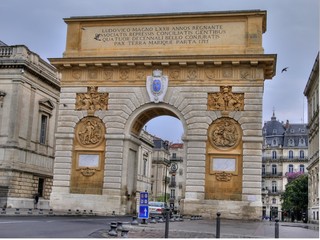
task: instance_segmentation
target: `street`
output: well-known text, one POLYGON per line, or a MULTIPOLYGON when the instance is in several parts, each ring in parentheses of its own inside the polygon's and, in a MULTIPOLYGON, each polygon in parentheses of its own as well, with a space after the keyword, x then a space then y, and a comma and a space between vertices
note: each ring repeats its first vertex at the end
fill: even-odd
POLYGON ((117 221, 130 222, 132 218, 126 217, 110 217, 88 216, 6 216, 4 217, 0 216, 0 238, 79 238, 88 237, 91 233, 101 229, 110 229, 110 222, 117 221))
MULTIPOLYGON (((128 238, 164 238, 165 223, 147 224, 131 225, 132 217, 128 216, 70 216, 66 215, 62 216, 35 215, 31 216, 26 215, 14 216, 6 216, 0 215, 0 238, 109 238, 110 222, 123 222, 129 230, 128 238)), ((274 222, 266 221, 245 221, 229 220, 221 219, 221 238, 274 238, 274 222)), ((186 219, 182 221, 169 222, 169 238, 215 238, 216 230, 216 221, 207 219, 195 220, 186 219)), ((280 238, 319 238, 319 229, 318 225, 300 223, 280 222, 280 238)))

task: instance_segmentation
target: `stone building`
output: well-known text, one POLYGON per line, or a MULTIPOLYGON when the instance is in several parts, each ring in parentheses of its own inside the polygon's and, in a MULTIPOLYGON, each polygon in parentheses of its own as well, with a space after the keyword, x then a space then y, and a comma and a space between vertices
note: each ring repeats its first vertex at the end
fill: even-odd
POLYGON ((277 120, 274 113, 270 120, 266 122, 263 127, 262 169, 262 194, 263 212, 262 214, 264 218, 273 218, 278 217, 283 220, 285 216, 289 217, 289 213, 282 212, 281 203, 281 194, 285 191, 285 187, 288 182, 287 178, 294 173, 303 173, 307 172, 308 158, 308 133, 306 124, 298 124, 286 122, 285 124, 277 120))
POLYGON ((170 163, 169 142, 157 137, 154 137, 153 141, 154 143, 153 153, 152 166, 152 170, 151 181, 152 185, 151 190, 151 200, 156 201, 167 202, 169 199, 169 195, 168 186, 170 182, 169 174, 170 163))
POLYGON ((304 91, 304 95, 306 96, 308 104, 308 118, 309 140, 309 144, 308 148, 309 154, 308 179, 308 184, 309 188, 308 195, 308 220, 313 223, 319 223, 319 53, 318 53, 304 91))
POLYGON ((40 197, 38 208, 49 208, 48 204, 52 186, 53 172, 54 150, 55 146, 54 137, 56 127, 60 87, 59 76, 55 68, 43 60, 35 53, 31 51, 25 46, 21 45, 9 46, 1 42, 0 47, 0 206, 3 207, 24 208, 22 207, 32 208, 34 195, 38 194, 40 197))
POLYGON ((152 190, 152 177, 151 173, 153 157, 154 153, 153 152, 154 143, 153 140, 153 136, 146 131, 142 130, 139 137, 140 145, 137 150, 133 145, 130 149, 129 156, 132 159, 136 159, 136 161, 131 161, 129 166, 132 171, 128 171, 128 177, 135 180, 128 183, 126 187, 127 205, 128 213, 133 214, 137 213, 138 205, 139 207, 140 192, 144 192, 146 191, 150 193, 152 190))
POLYGON ((169 145, 170 156, 170 160, 171 164, 169 172, 170 181, 169 185, 170 195, 170 203, 175 209, 179 209, 180 211, 180 201, 185 198, 184 197, 185 180, 185 175, 184 173, 186 168, 185 163, 186 165, 185 157, 185 153, 184 144, 182 143, 173 143, 169 145))

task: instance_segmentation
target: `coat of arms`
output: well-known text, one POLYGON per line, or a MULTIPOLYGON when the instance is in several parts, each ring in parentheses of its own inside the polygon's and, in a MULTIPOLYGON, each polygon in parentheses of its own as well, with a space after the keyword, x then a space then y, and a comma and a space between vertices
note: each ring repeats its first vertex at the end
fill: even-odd
POLYGON ((162 71, 160 70, 154 70, 153 72, 153 76, 148 76, 147 78, 146 85, 147 91, 151 101, 155 102, 156 103, 163 101, 163 99, 166 93, 168 86, 168 77, 162 75, 162 71))

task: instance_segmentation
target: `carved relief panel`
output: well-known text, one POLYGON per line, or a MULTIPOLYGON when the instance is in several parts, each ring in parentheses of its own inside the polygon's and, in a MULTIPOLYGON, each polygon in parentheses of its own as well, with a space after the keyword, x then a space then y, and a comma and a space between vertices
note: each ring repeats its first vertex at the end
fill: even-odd
POLYGON ((241 200, 242 182, 242 130, 239 123, 233 119, 228 117, 223 117, 214 121, 210 126, 208 130, 207 152, 206 171, 206 194, 205 192, 206 199, 240 200, 241 200))
POLYGON ((98 92, 98 88, 93 86, 89 86, 88 89, 87 93, 77 93, 76 98, 76 110, 89 110, 93 111, 102 110, 107 110, 108 108, 108 93, 100 93, 98 92))
POLYGON ((102 194, 104 172, 105 142, 105 133, 106 131, 104 123, 97 117, 89 116, 84 118, 77 124, 75 130, 74 145, 72 168, 70 190, 71 193, 91 194, 102 194))
POLYGON ((232 87, 230 86, 221 86, 220 88, 220 92, 216 93, 208 93, 208 110, 232 111, 240 111, 244 110, 244 93, 233 93, 232 91, 232 87))

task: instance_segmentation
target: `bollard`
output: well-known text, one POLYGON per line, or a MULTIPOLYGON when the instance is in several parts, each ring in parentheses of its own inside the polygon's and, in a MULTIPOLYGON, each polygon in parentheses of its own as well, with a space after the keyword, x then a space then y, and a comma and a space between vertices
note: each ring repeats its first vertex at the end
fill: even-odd
POLYGON ((108 235, 113 236, 117 236, 117 223, 113 222, 110 224, 110 228, 111 228, 108 233, 108 235))
POLYGON ((123 223, 121 222, 117 222, 117 231, 121 231, 125 228, 123 228, 123 223))
POLYGON ((6 208, 2 208, 1 214, 6 214, 6 208))
POLYGON ((122 229, 121 232, 121 237, 126 238, 128 238, 128 234, 129 230, 125 229, 122 229))
POLYGON ((170 212, 170 208, 167 207, 166 210, 166 215, 165 230, 165 238, 168 238, 169 236, 169 222, 170 212))
POLYGON ((131 218, 133 219, 131 223, 131 225, 138 225, 139 224, 137 220, 137 218, 138 217, 134 216, 131 218))
POLYGON ((156 221, 154 216, 151 216, 151 220, 150 223, 154 223, 155 225, 156 221))
POLYGON ((50 209, 48 213, 49 215, 53 215, 53 209, 50 209))
POLYGON ((28 209, 28 213, 29 215, 33 214, 33 212, 31 208, 28 209))
POLYGON ((221 213, 219 211, 217 214, 216 230, 216 238, 220 238, 220 217, 221 213))
POLYGON ((275 238, 279 238, 279 220, 277 217, 275 220, 275 238))

